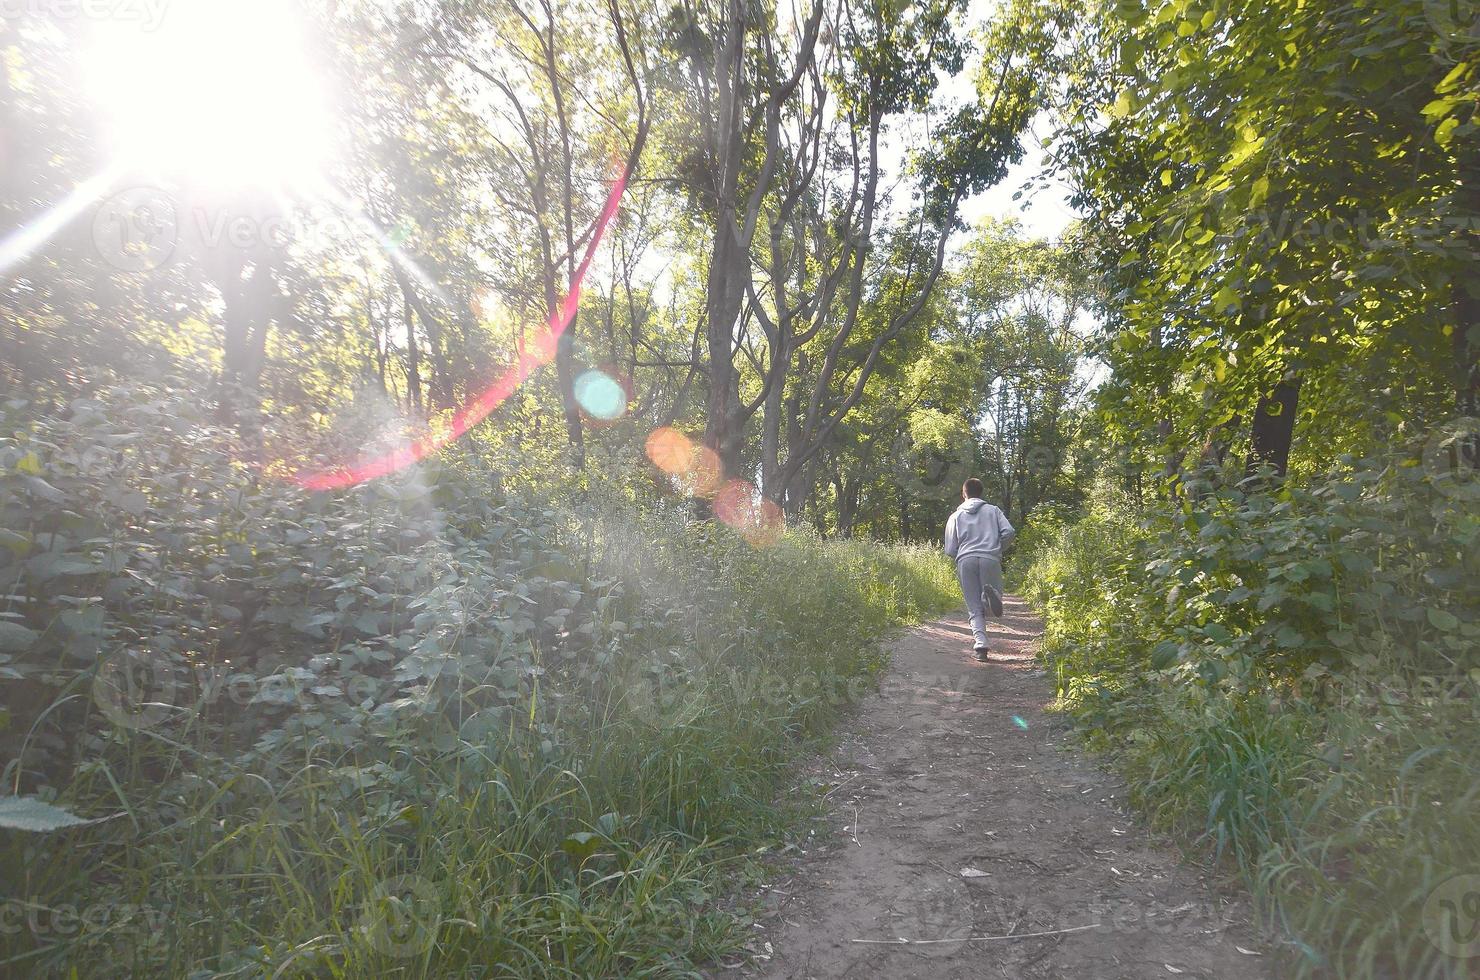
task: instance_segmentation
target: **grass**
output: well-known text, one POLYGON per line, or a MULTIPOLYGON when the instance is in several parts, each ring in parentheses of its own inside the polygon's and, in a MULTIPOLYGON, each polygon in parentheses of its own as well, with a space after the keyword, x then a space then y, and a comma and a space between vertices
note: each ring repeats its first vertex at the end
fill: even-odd
POLYGON ((877 642, 884 633, 954 599, 949 565, 931 551, 788 535, 773 547, 755 550, 722 531, 617 524, 587 531, 597 566, 609 555, 654 612, 593 679, 566 666, 539 677, 525 706, 480 729, 457 717, 434 716, 375 732, 373 752, 325 738, 289 739, 291 753, 225 753, 206 726, 166 733, 99 729, 95 748, 60 797, 80 813, 122 812, 104 824, 46 835, 0 834, 0 864, 15 870, 0 936, 0 973, 38 976, 694 977, 700 965, 740 948, 747 938, 744 915, 723 910, 725 897, 759 873, 758 852, 783 844, 808 802, 782 792, 790 763, 827 731, 852 696, 870 688, 883 659, 877 642), (617 555, 646 534, 648 548, 617 555))
MULTIPOLYGON (((1209 592, 1196 589, 1222 572, 1203 534, 1182 553, 1121 510, 1102 511, 1042 533, 1018 585, 1046 616, 1045 661, 1057 680, 1061 707, 1075 717, 1086 743, 1126 777, 1134 802, 1156 827, 1199 848, 1249 888, 1280 957, 1278 975, 1304 978, 1457 980, 1478 975, 1480 958, 1456 955, 1453 937, 1480 936, 1480 673, 1466 667, 1476 651, 1446 638, 1472 628, 1473 612, 1455 593, 1435 588, 1474 522, 1460 513, 1458 529, 1423 527, 1424 515, 1453 519, 1457 511, 1400 487, 1383 500, 1345 496, 1360 522, 1343 524, 1344 504, 1327 503, 1279 519, 1341 528, 1331 555, 1340 567, 1373 570, 1343 578, 1331 615, 1341 615, 1356 650, 1337 661, 1329 651, 1304 670, 1243 667, 1251 636, 1308 629, 1306 603, 1263 602, 1251 632, 1207 630, 1202 623, 1234 620, 1214 594, 1202 613, 1189 615, 1209 592), (1202 572, 1169 590, 1145 574, 1153 560, 1202 572), (1170 642, 1221 660, 1211 666, 1176 660, 1158 669, 1153 658, 1170 642), (1389 513, 1401 513, 1373 563, 1357 552, 1366 533, 1383 542, 1389 513), (1449 661, 1430 653, 1442 641, 1449 661), (1452 628, 1441 636, 1430 627, 1436 622, 1452 628)), ((1243 566, 1237 583, 1257 594, 1261 586, 1243 566)), ((1277 547, 1297 541, 1278 524, 1277 547)), ((1257 546, 1258 522, 1239 532, 1257 546)), ((1312 561, 1298 550, 1280 561, 1312 561)))

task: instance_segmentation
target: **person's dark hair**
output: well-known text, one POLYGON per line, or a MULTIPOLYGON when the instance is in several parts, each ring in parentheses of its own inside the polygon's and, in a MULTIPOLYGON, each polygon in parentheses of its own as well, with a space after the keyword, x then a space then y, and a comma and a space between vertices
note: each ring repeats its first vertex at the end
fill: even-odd
POLYGON ((984 487, 982 481, 976 478, 968 478, 963 485, 963 493, 968 499, 973 498, 982 498, 984 494, 984 487))

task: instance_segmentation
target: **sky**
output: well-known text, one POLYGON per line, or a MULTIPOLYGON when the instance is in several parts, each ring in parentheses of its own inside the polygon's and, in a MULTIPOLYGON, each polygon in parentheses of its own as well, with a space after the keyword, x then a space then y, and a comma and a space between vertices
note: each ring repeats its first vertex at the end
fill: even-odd
POLYGON ((1071 222, 1079 217, 1069 203, 1069 188, 1060 178, 1052 177, 1038 180, 1044 165, 1044 153, 1040 140, 1047 131, 1047 121, 1039 119, 1024 139, 1025 156, 1022 163, 1011 168, 1003 181, 982 193, 962 203, 962 217, 969 224, 974 224, 985 217, 1018 218, 1028 236, 1058 240, 1071 222), (1021 190, 1024 195, 1018 200, 1013 200, 1013 195, 1021 190), (1047 187, 1039 189, 1039 183, 1047 183, 1047 187))
MULTIPOLYGON (((1023 140, 1025 155, 1022 163, 1011 168, 1005 179, 985 192, 962 203, 962 217, 970 225, 985 217, 1015 217, 1022 223, 1025 233, 1031 236, 1056 240, 1078 216, 1069 204, 1069 188, 1057 178, 1047 180, 1048 187, 1039 190, 1035 185, 1044 165, 1045 158, 1041 141, 1051 130, 1051 121, 1045 116, 1038 116, 1023 140), (1024 196, 1015 201, 1012 196, 1021 190, 1024 196)), ((971 65, 968 69, 955 77, 941 79, 938 95, 944 102, 963 101, 974 98, 971 65)), ((969 0, 961 27, 968 31, 988 21, 999 0, 969 0)))

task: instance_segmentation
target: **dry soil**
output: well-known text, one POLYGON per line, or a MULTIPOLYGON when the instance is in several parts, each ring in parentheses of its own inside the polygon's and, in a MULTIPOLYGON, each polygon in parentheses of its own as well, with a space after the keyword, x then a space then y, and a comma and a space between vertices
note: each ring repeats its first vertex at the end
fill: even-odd
POLYGON ((831 786, 826 799, 828 825, 763 896, 764 915, 747 961, 715 969, 715 977, 814 978, 1211 978, 1248 980, 1277 976, 1270 951, 1261 945, 1246 904, 1148 832, 1127 810, 1123 786, 1073 748, 1063 719, 1047 711, 1052 691, 1033 654, 1042 626, 1022 601, 1009 598, 1003 618, 992 623, 993 652, 987 664, 974 661, 967 627, 959 616, 928 623, 897 639, 879 693, 864 700, 846 722, 837 748, 802 776, 831 786))

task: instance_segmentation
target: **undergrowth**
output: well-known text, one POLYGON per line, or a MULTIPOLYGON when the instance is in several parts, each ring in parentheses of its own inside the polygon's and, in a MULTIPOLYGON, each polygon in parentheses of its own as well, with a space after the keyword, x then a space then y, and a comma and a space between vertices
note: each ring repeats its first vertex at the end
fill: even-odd
POLYGON ((1020 586, 1046 618, 1045 660, 1057 681, 1060 699, 1091 746, 1105 752, 1130 783, 1134 801, 1158 827, 1201 843, 1248 882, 1285 957, 1280 973, 1294 976, 1455 978, 1471 976, 1476 960, 1458 954, 1480 926, 1480 876, 1480 848, 1480 593, 1480 521, 1473 490, 1400 454, 1384 459, 1350 460, 1323 480, 1256 492, 1191 481, 1174 509, 1146 513, 1107 503, 1074 521, 1043 522, 1024 543, 1030 555, 1020 586))
POLYGON ((794 531, 760 548, 663 500, 548 487, 543 494, 508 491, 475 451, 343 493, 311 495, 245 464, 230 438, 184 404, 141 386, 114 390, 54 416, 11 415, 1 442, 0 669, 8 694, 0 722, 5 794, 58 806, 91 822, 39 833, 0 829, 0 973, 33 976, 684 976, 748 938, 721 900, 756 870, 757 853, 782 843, 805 801, 781 793, 789 762, 874 680, 881 634, 952 600, 951 568, 931 551, 825 542, 794 531))

